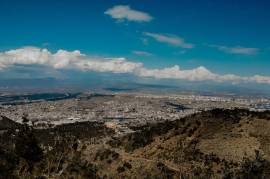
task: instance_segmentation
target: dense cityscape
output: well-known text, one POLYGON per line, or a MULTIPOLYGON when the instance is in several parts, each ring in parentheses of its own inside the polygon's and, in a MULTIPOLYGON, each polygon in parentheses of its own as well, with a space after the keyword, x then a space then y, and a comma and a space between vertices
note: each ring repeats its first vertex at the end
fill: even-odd
MULTIPOLYGON (((107 94, 83 93, 77 96, 72 94, 64 94, 67 96, 74 96, 70 99, 62 99, 58 97, 51 97, 49 101, 43 99, 33 100, 25 99, 21 97, 22 99, 10 103, 4 102, 0 105, 0 114, 6 116, 21 124, 24 116, 30 120, 29 124, 37 128, 50 127, 66 123, 70 123, 88 121, 109 122, 109 123, 126 127, 135 125, 140 126, 149 123, 154 123, 169 120, 171 121, 179 119, 198 112, 211 110, 216 108, 223 109, 231 109, 238 108, 247 109, 251 111, 265 111, 270 109, 270 100, 266 98, 229 97, 190 95, 155 95, 133 94, 107 94)), ((5 95, 1 95, 3 101, 4 99, 5 95)))

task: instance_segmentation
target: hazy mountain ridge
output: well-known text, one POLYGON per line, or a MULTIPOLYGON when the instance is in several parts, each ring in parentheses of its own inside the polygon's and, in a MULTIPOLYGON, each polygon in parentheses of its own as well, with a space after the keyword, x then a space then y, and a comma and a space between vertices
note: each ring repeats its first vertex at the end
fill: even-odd
POLYGON ((110 80, 100 75, 100 79, 98 81, 89 77, 90 78, 86 78, 74 80, 68 79, 46 78, 20 79, 0 79, 0 92, 5 93, 6 92, 15 94, 32 93, 48 93, 71 92, 75 93, 82 92, 93 91, 101 93, 107 92, 114 93, 123 92, 127 93, 142 92, 151 94, 155 93, 160 94, 168 93, 169 94, 179 94, 184 93, 206 95, 222 95, 249 96, 257 96, 270 97, 268 91, 270 90, 269 86, 261 85, 230 84, 208 83, 202 83, 198 82, 196 83, 188 82, 184 81, 180 82, 165 80, 160 82, 155 82, 155 81, 151 83, 142 81, 130 80, 130 82, 127 82, 121 79, 121 77, 113 78, 110 80))

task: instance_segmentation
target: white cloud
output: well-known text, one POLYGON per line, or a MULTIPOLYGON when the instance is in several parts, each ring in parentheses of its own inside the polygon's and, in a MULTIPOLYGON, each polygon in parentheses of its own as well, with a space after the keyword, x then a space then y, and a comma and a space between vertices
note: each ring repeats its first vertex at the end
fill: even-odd
POLYGON ((81 60, 74 64, 76 68, 81 70, 88 71, 104 72, 121 73, 133 73, 135 69, 140 68, 142 65, 142 63, 131 62, 126 60, 125 58, 118 58, 96 59, 92 59, 88 58, 90 59, 81 60))
POLYGON ((257 75, 249 77, 243 77, 232 74, 219 75, 210 71, 203 66, 193 69, 185 70, 181 69, 178 65, 161 69, 151 69, 144 67, 143 63, 135 62, 130 61, 124 58, 111 58, 93 57, 82 54, 81 52, 77 50, 73 51, 59 50, 55 53, 51 53, 48 49, 42 49, 34 47, 25 47, 19 49, 11 50, 4 52, 0 53, 0 70, 3 70, 12 66, 17 65, 41 65, 55 69, 74 69, 84 71, 106 72, 117 73, 128 73, 136 75, 140 77, 147 77, 161 79, 174 79, 194 81, 204 81, 206 80, 211 81, 226 82, 226 81, 235 83, 246 82, 261 83, 266 84, 270 84, 270 76, 265 76, 257 75))
POLYGON ((152 77, 158 79, 176 79, 192 81, 210 81, 223 82, 244 83, 248 83, 250 82, 255 83, 266 84, 270 84, 270 76, 263 76, 257 75, 250 77, 243 77, 232 74, 229 74, 221 75, 213 73, 204 67, 202 66, 189 70, 181 70, 179 66, 175 64, 175 66, 167 68, 161 69, 154 69, 140 68, 135 71, 136 76, 147 77, 152 77))
POLYGON ((141 68, 136 71, 136 73, 138 76, 147 77, 153 77, 159 79, 178 79, 194 81, 212 80, 216 80, 215 79, 217 75, 214 74, 209 71, 204 67, 201 67, 203 66, 190 70, 181 70, 179 66, 177 65, 175 65, 175 66, 167 68, 161 69, 151 69, 141 68))
POLYGON ((140 56, 152 56, 153 54, 149 52, 143 51, 132 51, 133 54, 140 56))
POLYGON ((0 69, 3 69, 13 65, 20 64, 27 65, 33 64, 44 65, 49 66, 56 69, 75 69, 89 71, 107 72, 120 73, 130 73, 136 68, 140 67, 142 64, 140 63, 130 62, 123 58, 108 58, 108 59, 97 57, 90 57, 83 54, 77 50, 73 51, 59 50, 54 54, 50 52, 46 49, 42 49, 34 47, 19 48, 21 49, 11 50, 0 54, 0 69))
POLYGON ((248 80, 253 82, 265 84, 266 82, 266 84, 270 84, 270 77, 268 76, 254 75, 256 76, 250 77, 249 76, 248 80))
POLYGON ((208 45, 209 47, 213 47, 219 49, 217 50, 223 51, 227 53, 236 54, 250 55, 254 55, 258 53, 259 49, 257 48, 252 48, 244 47, 240 46, 230 47, 219 45, 208 45))
POLYGON ((104 14, 109 15, 113 18, 119 20, 137 21, 138 22, 148 22, 152 20, 154 18, 147 13, 136 10, 131 9, 130 6, 124 5, 117 5, 105 11, 104 14))
POLYGON ((168 44, 175 46, 178 46, 184 48, 193 48, 194 46, 194 45, 190 43, 186 43, 184 39, 179 37, 175 35, 166 35, 154 33, 146 32, 144 32, 144 35, 154 38, 156 41, 168 44))

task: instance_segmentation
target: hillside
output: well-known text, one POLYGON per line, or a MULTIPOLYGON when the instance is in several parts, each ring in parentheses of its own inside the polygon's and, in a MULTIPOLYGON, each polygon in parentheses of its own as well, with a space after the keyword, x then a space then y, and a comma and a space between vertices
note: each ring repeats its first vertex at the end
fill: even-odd
POLYGON ((247 110, 238 109, 230 110, 214 109, 214 110, 197 113, 175 121, 166 121, 158 123, 132 127, 133 132, 122 136, 116 135, 113 129, 106 127, 104 123, 86 122, 67 124, 47 129, 34 129, 22 123, 17 129, 11 128, 7 129, 1 134, 0 155, 0 172, 1 178, 96 178, 218 178, 270 178, 270 112, 251 112, 247 110))

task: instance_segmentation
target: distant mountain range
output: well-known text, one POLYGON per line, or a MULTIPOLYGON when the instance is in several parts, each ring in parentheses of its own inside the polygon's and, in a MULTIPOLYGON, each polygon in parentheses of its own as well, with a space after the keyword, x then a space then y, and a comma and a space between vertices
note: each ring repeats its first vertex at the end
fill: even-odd
POLYGON ((88 79, 70 80, 66 79, 46 78, 37 78, 33 79, 0 79, 0 92, 16 93, 16 94, 20 93, 51 92, 86 92, 86 91, 119 93, 123 92, 128 93, 141 92, 159 94, 192 94, 211 95, 215 95, 258 96, 270 97, 270 92, 269 94, 270 87, 266 86, 254 85, 256 86, 241 84, 236 84, 238 85, 220 83, 218 84, 215 83, 185 82, 178 83, 166 81, 161 84, 155 81, 150 83, 146 82, 139 82, 135 81, 127 82, 120 80, 110 80, 102 78, 98 81, 93 79, 88 79))

